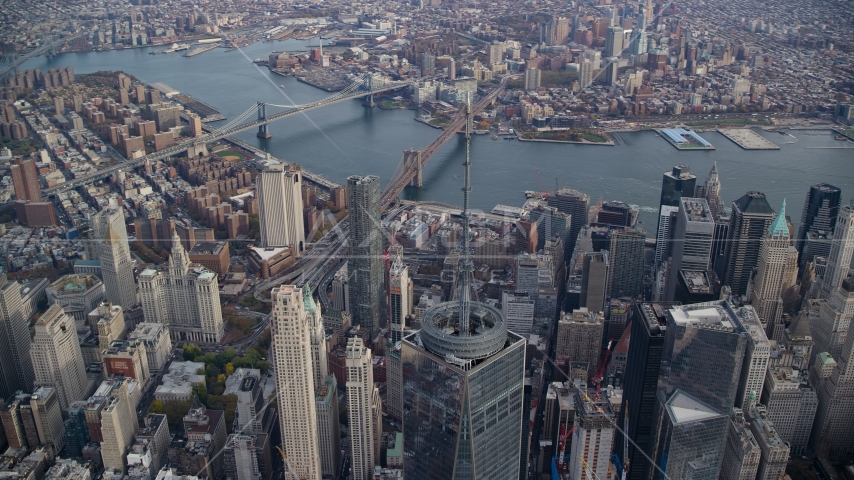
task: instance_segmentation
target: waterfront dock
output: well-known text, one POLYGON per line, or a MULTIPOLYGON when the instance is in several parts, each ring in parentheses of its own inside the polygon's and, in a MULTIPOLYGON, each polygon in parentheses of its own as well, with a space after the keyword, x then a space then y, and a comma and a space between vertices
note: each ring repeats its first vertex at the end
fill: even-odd
POLYGON ((662 129, 656 130, 660 135, 663 138, 680 151, 701 150, 713 150, 716 148, 692 130, 686 130, 679 128, 677 129, 662 129))
POLYGON ((198 55, 219 47, 221 45, 218 43, 215 44, 211 44, 198 47, 191 50, 184 54, 183 53, 183 57, 190 57, 198 55))
POLYGON ((734 128, 722 128, 716 130, 745 150, 779 150, 780 147, 750 129, 734 128))
POLYGON ((183 94, 179 94, 172 97, 187 108, 200 116, 202 122, 207 123, 226 119, 226 117, 212 107, 188 95, 183 94))

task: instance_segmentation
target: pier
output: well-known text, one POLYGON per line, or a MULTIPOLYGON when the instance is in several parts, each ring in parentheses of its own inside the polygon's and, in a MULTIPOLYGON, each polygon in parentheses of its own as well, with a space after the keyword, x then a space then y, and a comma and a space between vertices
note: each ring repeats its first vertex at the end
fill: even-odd
POLYGON ((717 131, 735 143, 743 149, 748 150, 779 150, 780 147, 750 129, 737 129, 730 128, 726 129, 717 129, 717 131))

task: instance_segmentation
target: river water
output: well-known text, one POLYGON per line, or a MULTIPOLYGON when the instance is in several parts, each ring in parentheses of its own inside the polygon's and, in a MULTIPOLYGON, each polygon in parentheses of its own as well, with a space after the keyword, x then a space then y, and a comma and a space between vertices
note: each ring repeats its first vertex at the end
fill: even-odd
MULTIPOLYGON (((522 205, 524 190, 553 190, 555 183, 588 192, 592 200, 619 200, 641 207, 640 219, 651 235, 655 229, 662 174, 676 164, 688 164, 701 183, 716 160, 722 186, 722 198, 727 205, 748 190, 764 191, 775 210, 786 197, 792 222, 799 223, 805 197, 811 183, 828 182, 842 188, 844 202, 854 195, 854 149, 827 148, 854 145, 834 140, 829 131, 792 131, 797 140, 775 133, 757 131, 782 149, 767 151, 745 151, 715 131, 702 134, 717 150, 680 152, 654 132, 615 133, 616 146, 589 146, 493 140, 487 135, 475 136, 472 143, 472 207, 489 211, 495 204, 522 205)), ((182 57, 180 53, 149 55, 149 48, 105 52, 69 53, 52 58, 40 57, 27 62, 21 69, 72 66, 78 74, 121 69, 147 83, 161 82, 201 100, 232 119, 257 102, 286 105, 308 103, 331 94, 256 66, 250 60, 265 57, 273 50, 303 50, 306 42, 291 40, 276 43, 257 43, 238 51, 213 50, 193 57, 182 57)), ((268 126, 273 138, 260 141, 252 130, 239 134, 239 138, 269 151, 274 156, 295 162, 334 181, 344 182, 348 175, 379 175, 384 185, 400 165, 403 149, 425 147, 438 135, 440 131, 414 121, 415 111, 368 109, 355 100, 316 109, 302 115, 286 118, 268 126)), ((406 188, 404 198, 436 201, 460 205, 464 143, 460 135, 435 154, 423 171, 424 188, 406 188)), ((268 115, 279 110, 268 106, 268 115)))

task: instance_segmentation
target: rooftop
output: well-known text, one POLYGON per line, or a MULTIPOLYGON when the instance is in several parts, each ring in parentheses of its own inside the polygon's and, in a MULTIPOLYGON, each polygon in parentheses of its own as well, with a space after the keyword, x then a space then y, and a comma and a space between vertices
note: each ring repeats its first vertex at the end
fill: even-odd
POLYGON ((421 322, 422 328, 418 337, 425 348, 431 352, 447 359, 460 359, 463 364, 487 358, 504 348, 508 337, 506 321, 501 311, 487 304, 471 301, 469 320, 471 333, 467 336, 460 336, 459 301, 441 303, 430 308, 424 312, 421 322))
POLYGON ((770 236, 778 236, 789 237, 789 231, 785 213, 786 203, 785 198, 782 202, 780 211, 774 221, 770 224, 768 232, 770 236))
POLYGON ((771 216, 776 214, 769 204, 764 193, 755 191, 750 191, 734 202, 735 205, 741 213, 745 214, 767 216, 771 216))
POLYGON ((714 223, 714 219, 710 211, 707 201, 704 199, 683 197, 681 200, 681 206, 689 221, 694 222, 714 223))
POLYGON ((256 384, 260 381, 261 375, 260 370, 256 369, 238 368, 234 372, 226 381, 226 387, 223 395, 236 394, 241 391, 250 392, 254 389, 256 384))
POLYGON ((673 425, 678 425, 711 419, 723 416, 701 401, 684 392, 677 390, 666 403, 666 409, 673 425))
POLYGON ((84 293, 97 285, 101 284, 101 281, 93 275, 89 274, 84 275, 70 274, 62 277, 50 285, 50 288, 59 295, 76 295, 84 293))
POLYGON ((708 302, 674 307, 668 311, 675 324, 689 327, 712 328, 732 332, 743 332, 744 328, 737 314, 726 300, 708 302))
POLYGON ((226 244, 223 242, 202 242, 195 244, 189 253, 192 255, 219 255, 225 247, 226 244))

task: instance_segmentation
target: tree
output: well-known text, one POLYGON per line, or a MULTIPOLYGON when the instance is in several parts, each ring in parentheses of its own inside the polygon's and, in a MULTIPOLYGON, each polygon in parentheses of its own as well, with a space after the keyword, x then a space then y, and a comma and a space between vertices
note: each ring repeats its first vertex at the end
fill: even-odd
POLYGON ((234 367, 232 363, 227 363, 225 366, 225 375, 226 377, 231 376, 234 372, 234 367))
POLYGON ((208 394, 206 385, 203 382, 194 386, 192 390, 193 396, 198 397, 201 402, 205 404, 207 403, 208 394))
POLYGON ((164 404, 163 400, 157 399, 155 399, 152 403, 150 409, 151 413, 163 413, 164 408, 164 404))
POLYGON ((185 344, 183 348, 183 357, 185 361, 193 361, 199 356, 203 355, 201 348, 194 344, 185 344))

